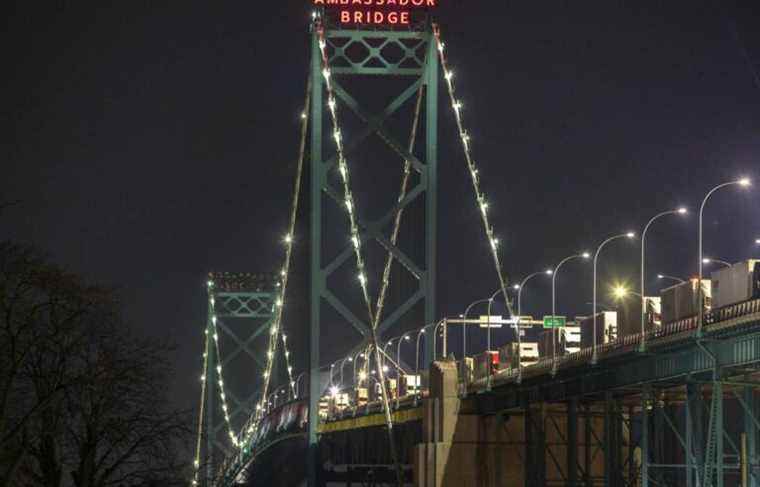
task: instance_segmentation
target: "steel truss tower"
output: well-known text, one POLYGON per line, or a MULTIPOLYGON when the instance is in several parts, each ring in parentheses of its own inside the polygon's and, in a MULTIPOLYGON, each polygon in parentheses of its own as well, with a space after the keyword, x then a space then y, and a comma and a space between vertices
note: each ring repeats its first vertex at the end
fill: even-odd
MULTIPOLYGON (((437 188, 437 141, 439 65, 434 34, 429 25, 418 31, 374 31, 325 29, 324 35, 330 58, 331 82, 339 106, 344 107, 366 124, 365 129, 344 143, 350 160, 361 160, 362 149, 370 137, 376 135, 399 157, 399 169, 406 160, 419 175, 418 182, 377 221, 358 220, 363 241, 376 241, 416 278, 418 285, 416 291, 395 309, 389 309, 377 329, 378 336, 386 332, 419 302, 424 301, 424 319, 427 324, 435 319, 437 188), (405 144, 397 140, 385 124, 404 104, 414 99, 422 86, 425 93, 425 161, 421 160, 407 150, 405 144), (383 231, 398 213, 424 196, 424 262, 417 262, 386 236, 383 231), (372 113, 347 91, 341 80, 351 76, 408 79, 412 82, 379 113, 372 113), (401 60, 392 59, 385 53, 388 46, 402 52, 401 60), (359 60, 351 55, 351 50, 358 47, 364 53, 359 60)), ((315 485, 317 471, 317 429, 320 391, 320 338, 324 304, 329 305, 361 334, 365 342, 371 334, 371 324, 355 315, 346 303, 346 282, 341 289, 329 285, 328 278, 340 267, 350 261, 353 251, 347 240, 342 251, 332 260, 325 258, 323 248, 329 236, 325 234, 326 204, 334 204, 346 211, 340 193, 331 185, 329 175, 337 169, 337 154, 325 157, 323 122, 325 113, 325 92, 319 34, 314 30, 311 42, 311 148, 310 223, 311 227, 310 340, 310 368, 309 485, 315 485)), ((431 345, 426 344, 427 359, 431 357, 431 345)))
POLYGON ((236 434, 254 410, 255 400, 260 394, 261 376, 256 370, 264 370, 266 362, 266 347, 256 344, 257 339, 267 340, 275 316, 274 311, 276 277, 270 274, 232 273, 209 273, 207 282, 208 304, 206 331, 208 337, 206 374, 204 378, 206 385, 204 435, 206 439, 206 472, 207 486, 216 474, 219 461, 232 453, 228 429, 228 421, 236 434), (225 370, 229 373, 228 378, 234 375, 245 376, 252 387, 247 390, 233 390, 229 382, 223 383, 225 370), (241 356, 245 370, 230 365, 241 356), (220 381, 223 386, 224 402, 220 395, 220 381), (214 346, 214 342, 221 343, 220 348, 214 346))

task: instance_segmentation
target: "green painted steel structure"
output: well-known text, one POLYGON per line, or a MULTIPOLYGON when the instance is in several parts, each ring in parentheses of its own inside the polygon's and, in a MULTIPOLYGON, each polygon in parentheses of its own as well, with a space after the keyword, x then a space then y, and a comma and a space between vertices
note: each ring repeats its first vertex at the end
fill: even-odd
MULTIPOLYGON (((418 182, 377 221, 359 220, 362 240, 375 240, 415 277, 418 283, 417 290, 395 309, 389 310, 387 316, 378 326, 378 334, 385 333, 418 303, 423 300, 425 322, 433 322, 435 315, 437 189, 437 147, 439 67, 433 30, 429 26, 421 31, 378 31, 325 29, 325 37, 330 57, 331 78, 338 103, 348 109, 367 125, 363 130, 345 144, 348 152, 360 155, 364 142, 375 134, 403 161, 408 161, 419 176, 418 182), (408 151, 383 124, 406 103, 414 99, 421 86, 425 87, 426 144, 424 162, 408 151), (417 262, 386 237, 382 229, 401 211, 423 196, 425 205, 425 262, 417 262), (409 78, 413 81, 379 113, 372 113, 364 108, 341 83, 341 79, 349 76, 409 78), (389 45, 403 53, 400 59, 390 59, 385 52, 389 45), (351 49, 359 47, 364 54, 360 59, 352 56, 351 49)), ((324 260, 323 249, 327 236, 324 231, 326 200, 333 200, 341 209, 343 200, 329 182, 329 174, 337 168, 336 156, 325 157, 323 123, 325 106, 319 34, 314 30, 311 43, 311 150, 310 223, 311 227, 310 340, 310 398, 309 457, 309 485, 316 485, 318 445, 316 413, 319 409, 320 385, 320 336, 324 302, 335 309, 366 341, 371 333, 371 324, 359 318, 351 311, 339 289, 331 289, 327 279, 352 256, 352 249, 348 245, 332 260, 324 260)))
MULTIPOLYGON (((737 480, 743 464, 747 465, 747 487, 760 487, 760 460, 757 450, 760 421, 756 397, 760 392, 760 299, 728 308, 724 321, 715 321, 700 337, 692 330, 661 343, 651 343, 647 353, 636 352, 635 344, 595 365, 583 364, 560 371, 556 376, 546 375, 524 378, 522 383, 496 384, 490 392, 478 396, 479 413, 485 415, 524 411, 527 417, 532 409, 541 404, 566 404, 568 437, 576 437, 579 404, 603 409, 604 436, 597 439, 604 458, 603 478, 591 478, 591 465, 580 466, 578 447, 567 442, 567 465, 574 465, 563 475, 567 486, 646 487, 677 485, 708 487, 740 486, 737 480), (622 426, 628 423, 628 441, 640 448, 640 462, 636 466, 632 457, 622 458, 622 426), (742 452, 739 432, 746 437, 746 450, 742 452), (622 401, 629 403, 629 412, 625 414, 622 401)), ((530 485, 544 485, 545 465, 537 461, 526 464, 526 477, 530 485)), ((549 448, 543 442, 540 432, 526 426, 528 444, 538 451, 549 448)), ((591 436, 587 435, 586 448, 593 443, 591 436)))
MULTIPOLYGON (((222 379, 216 366, 221 366, 223 370, 240 356, 244 357, 248 372, 245 376, 258 377, 262 374, 249 373, 255 368, 265 366, 265 348, 257 348, 254 343, 260 338, 267 338, 274 319, 274 304, 277 296, 273 288, 275 281, 274 277, 251 274, 235 274, 236 279, 243 275, 242 283, 254 284, 248 287, 227 286, 230 281, 224 273, 209 275, 206 333, 211 337, 216 333, 228 337, 219 357, 214 346, 208 347, 208 365, 204 379, 207 387, 204 424, 206 473, 207 482, 210 486, 219 466, 218 455, 224 458, 233 454, 227 435, 223 434, 226 424, 219 400, 218 382, 222 379), (223 436, 225 441, 219 439, 223 436)), ((234 391, 227 385, 224 392, 230 405, 228 412, 231 421, 242 425, 252 413, 254 400, 260 393, 255 381, 247 391, 234 391)))

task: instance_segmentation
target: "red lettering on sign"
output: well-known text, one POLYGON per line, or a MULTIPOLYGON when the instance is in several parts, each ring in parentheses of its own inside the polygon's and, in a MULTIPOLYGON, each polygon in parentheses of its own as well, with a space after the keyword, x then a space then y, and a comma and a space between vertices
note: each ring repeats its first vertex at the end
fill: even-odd
POLYGON ((410 25, 412 21, 412 15, 417 10, 437 7, 437 0, 312 0, 313 5, 329 7, 334 6, 344 6, 337 13, 340 24, 389 25, 410 25))

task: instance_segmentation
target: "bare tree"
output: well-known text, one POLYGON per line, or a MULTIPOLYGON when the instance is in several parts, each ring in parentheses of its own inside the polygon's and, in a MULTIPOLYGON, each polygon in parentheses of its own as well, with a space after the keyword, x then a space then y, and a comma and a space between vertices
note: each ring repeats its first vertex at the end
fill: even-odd
POLYGON ((182 444, 189 443, 191 421, 188 415, 171 408, 167 395, 171 370, 169 356, 170 348, 167 344, 133 337, 121 327, 114 326, 91 338, 89 346, 81 352, 82 365, 95 373, 91 379, 72 389, 66 401, 69 417, 66 434, 77 462, 72 471, 72 477, 77 487, 104 487, 114 485, 141 485, 157 480, 176 477, 181 470, 181 463, 178 459, 182 444))
POLYGON ((103 295, 98 289, 83 287, 77 278, 49 264, 33 248, 0 242, 0 468, 0 485, 9 485, 35 443, 30 431, 31 425, 57 401, 62 400, 65 389, 82 378, 74 376, 65 365, 71 353, 79 345, 84 334, 84 322, 103 295))
POLYGON ((188 442, 191 422, 185 413, 173 408, 167 395, 171 378, 171 348, 168 343, 140 338, 132 334, 121 319, 118 305, 112 292, 83 284, 81 280, 47 263, 32 248, 0 243, 0 485, 103 487, 114 485, 168 485, 183 474, 182 446, 188 442))

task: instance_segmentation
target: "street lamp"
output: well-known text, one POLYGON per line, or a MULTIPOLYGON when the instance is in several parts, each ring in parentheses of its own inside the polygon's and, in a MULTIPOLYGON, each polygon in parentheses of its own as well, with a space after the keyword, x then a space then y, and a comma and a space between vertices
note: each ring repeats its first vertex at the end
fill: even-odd
POLYGON ((410 336, 406 333, 403 337, 398 340, 397 347, 397 360, 396 364, 397 368, 397 376, 396 393, 397 397, 396 404, 398 410, 400 400, 401 382, 402 377, 401 374, 401 361, 400 357, 401 345, 404 341, 410 341, 410 336))
MULTIPOLYGON (((499 288, 492 294, 488 300, 487 335, 487 346, 486 351, 488 355, 490 362, 491 340, 491 314, 492 304, 497 295, 502 292, 502 288, 499 288)), ((488 389, 490 389, 491 381, 490 364, 488 370, 489 370, 487 384, 488 389)), ((511 287, 516 290, 520 289, 519 284, 511 287)), ((505 290, 504 294, 506 300, 506 292, 505 290)), ((519 338, 519 328, 518 330, 518 340, 519 338)), ((509 306, 509 303, 506 304, 509 306)))
POLYGON ((518 357, 518 370, 517 383, 521 383, 521 363, 520 359, 521 349, 521 340, 520 319, 522 315, 521 298, 523 290, 530 279, 540 275, 546 275, 551 276, 555 272, 551 269, 546 269, 548 270, 533 273, 524 278, 515 288, 518 289, 517 304, 517 316, 514 324, 517 337, 518 349, 517 355, 518 357))
POLYGON ((681 284, 685 283, 687 281, 678 277, 661 274, 658 274, 657 277, 658 279, 663 280, 663 279, 675 281, 681 284))
POLYGON ((340 360, 340 387, 344 387, 344 372, 343 374, 345 363, 346 361, 351 362, 353 362, 353 357, 351 356, 347 356, 349 357, 345 357, 341 362, 340 360))
POLYGON ((586 252, 576 254, 569 256, 564 259, 556 266, 552 276, 552 319, 551 317, 552 325, 552 371, 554 374, 556 363, 555 361, 556 357, 556 334, 555 330, 556 328, 555 324, 556 310, 556 280, 560 270, 563 265, 568 262, 575 259, 590 259, 590 253, 586 252))
POLYGON ((425 330, 432 326, 437 326, 436 323, 431 323, 420 328, 417 334, 416 340, 415 359, 415 375, 419 375, 419 350, 420 340, 423 335, 425 335, 425 330))
POLYGON ((663 212, 660 213, 651 218, 644 228, 641 237, 641 259, 640 280, 641 312, 641 342, 640 351, 645 351, 646 345, 645 323, 646 319, 645 266, 646 235, 651 225, 658 219, 669 215, 673 215, 677 214, 681 215, 685 215, 689 212, 686 208, 682 207, 677 209, 663 212))
POLYGON ((702 286, 703 276, 703 215, 705 207, 710 197, 718 190, 733 185, 738 185, 744 187, 749 187, 751 183, 750 179, 745 177, 741 179, 721 184, 710 190, 704 198, 700 207, 699 218, 698 241, 698 281, 699 289, 698 293, 699 301, 699 306, 698 335, 701 335, 702 331, 704 312, 704 302, 702 286))
POLYGON ((360 350, 354 355, 352 360, 353 364, 353 372, 352 379, 353 385, 355 390, 358 389, 357 378, 357 367, 358 359, 361 358, 365 359, 365 353, 360 350))
POLYGON ((618 300, 621 300, 625 298, 630 295, 641 297, 643 296, 642 294, 635 292, 622 285, 615 285, 612 290, 613 297, 618 300))
MULTIPOLYGON (((386 351, 387 349, 395 339, 400 338, 398 337, 394 337, 390 339, 389 339, 387 343, 383 346, 382 350, 382 366, 385 367, 387 363, 387 353, 386 351)), ((378 364, 378 366, 381 366, 381 364, 378 364)))
POLYGON ((726 267, 732 267, 732 264, 724 260, 712 258, 703 258, 702 261, 703 264, 707 264, 716 263, 722 265, 726 267))
POLYGON ((760 238, 756 238, 758 239, 755 239, 755 244, 760 245, 760 238))
POLYGON ((615 240, 623 238, 633 239, 636 233, 630 232, 627 233, 613 236, 603 241, 596 250, 593 263, 593 342, 592 364, 596 364, 597 358, 597 276, 598 258, 603 248, 609 243, 615 240))
POLYGON ((396 363, 397 373, 397 379, 400 380, 401 372, 401 366, 400 355, 401 345, 403 341, 410 341, 410 335, 406 334, 399 338, 397 345, 397 353, 396 357, 397 359, 396 363))
POLYGON ((554 271, 551 269, 546 269, 548 270, 533 273, 529 275, 521 281, 522 282, 514 287, 518 289, 517 304, 518 317, 517 318, 517 324, 519 327, 519 319, 522 315, 521 298, 523 290, 528 281, 533 278, 540 275, 546 275, 550 276, 554 274, 554 271))
POLYGON ((463 330, 463 352, 462 357, 466 359, 466 342, 467 328, 468 324, 466 322, 470 309, 475 305, 488 302, 488 299, 481 299, 473 302, 467 307, 463 316, 463 320, 466 321, 462 324, 463 330))

